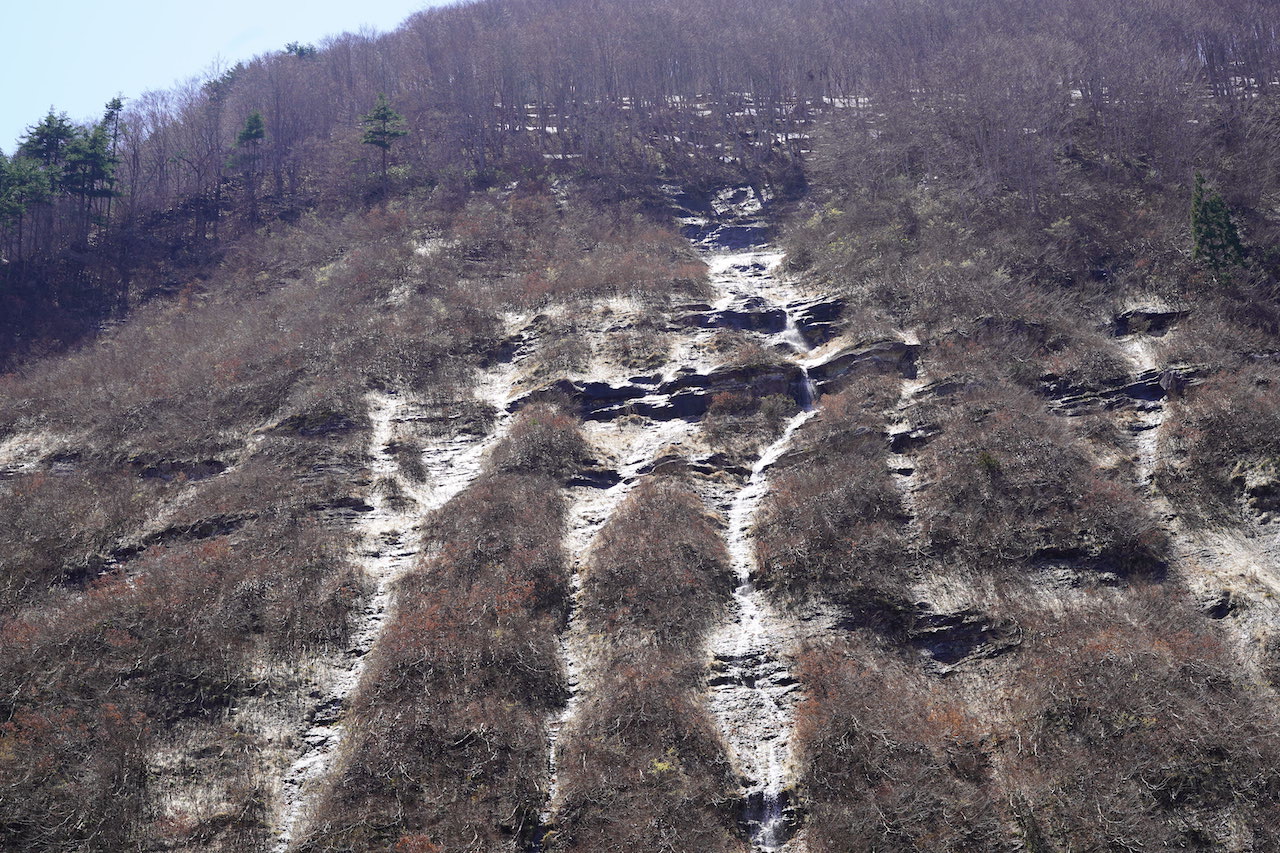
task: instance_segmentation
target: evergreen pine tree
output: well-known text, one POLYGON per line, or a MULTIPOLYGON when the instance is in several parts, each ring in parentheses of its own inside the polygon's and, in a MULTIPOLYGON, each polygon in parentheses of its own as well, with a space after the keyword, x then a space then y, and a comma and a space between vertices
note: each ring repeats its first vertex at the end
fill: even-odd
POLYGON ((115 163, 111 155, 109 139, 103 126, 97 125, 88 132, 77 135, 66 147, 65 167, 63 182, 65 191, 82 199, 103 198, 110 194, 110 185, 113 179, 115 163))
POLYGON ((111 219, 112 201, 117 194, 114 190, 115 183, 114 168, 118 163, 117 153, 119 136, 121 128, 121 115, 123 108, 123 99, 117 95, 106 104, 102 126, 109 129, 110 141, 110 161, 112 168, 112 174, 107 178, 109 191, 106 196, 107 200, 105 218, 106 227, 110 229, 111 219))
POLYGON ((245 171, 246 184, 250 205, 250 220, 256 222, 258 218, 256 196, 256 177, 259 148, 266 135, 265 121, 259 111, 254 110, 247 118, 244 126, 237 135, 236 144, 246 152, 242 158, 245 171))
POLYGON ((265 122, 261 113, 255 109, 247 118, 244 126, 237 135, 237 145, 241 147, 250 147, 256 150, 256 146, 266 137, 265 122))
POLYGON ((19 190, 15 165, 0 151, 0 226, 7 226, 17 221, 25 208, 19 190))
POLYGON ((51 107, 46 116, 36 125, 30 128, 22 139, 17 152, 19 156, 38 161, 42 164, 52 187, 57 188, 61 185, 62 167, 67 147, 78 134, 78 129, 67 117, 65 113, 56 114, 51 107))
POLYGON ((78 133, 67 145, 65 151, 65 165, 63 177, 64 192, 80 198, 80 239, 87 239, 92 211, 95 200, 110 197, 113 193, 115 161, 110 152, 110 144, 106 128, 99 123, 86 133, 78 133))
POLYGON ((311 44, 305 44, 294 41, 286 44, 284 50, 284 55, 291 55, 302 60, 306 60, 315 58, 317 54, 317 48, 311 44))
POLYGON ((1191 211, 1191 226, 1193 242, 1193 258, 1204 264, 1216 274, 1222 274, 1244 263, 1244 248, 1226 202, 1217 190, 1208 190, 1202 173, 1196 172, 1191 211))
POLYGON ((381 150, 381 172, 384 185, 387 177, 389 149, 395 140, 406 135, 408 131, 404 127, 403 117, 391 107, 385 93, 379 93, 375 106, 369 113, 361 117, 360 121, 366 127, 361 140, 363 144, 373 145, 381 150))
POLYGON ((0 154, 0 226, 16 226, 16 243, 12 246, 16 258, 22 258, 25 222, 28 209, 33 205, 49 201, 51 193, 47 175, 37 161, 16 155, 8 161, 0 154))

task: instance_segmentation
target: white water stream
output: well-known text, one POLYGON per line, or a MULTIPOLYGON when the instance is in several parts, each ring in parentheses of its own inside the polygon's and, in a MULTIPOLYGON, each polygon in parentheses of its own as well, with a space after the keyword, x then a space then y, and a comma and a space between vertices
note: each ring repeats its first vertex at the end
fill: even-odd
MULTIPOLYGON (((799 631, 776 613, 753 583, 754 557, 752 531, 758 509, 767 491, 767 472, 790 448, 795 432, 816 413, 812 409, 814 393, 803 358, 811 350, 789 312, 785 328, 764 341, 790 354, 789 359, 801 367, 804 382, 794 395, 803 409, 788 421, 780 436, 759 455, 745 484, 728 496, 727 543, 737 583, 730 617, 708 644, 719 665, 707 707, 722 730, 743 783, 744 818, 757 850, 781 851, 787 836, 785 800, 791 774, 789 744, 795 685, 784 660, 799 631)), ((574 568, 572 581, 575 600, 594 540, 600 530, 653 461, 698 432, 697 424, 676 420, 663 423, 620 421, 584 424, 584 432, 599 452, 614 460, 619 481, 609 488, 572 489, 566 543, 574 568)), ((800 300, 802 295, 773 273, 783 255, 763 245, 728 251, 703 243, 712 292, 711 312, 775 312, 800 300)), ((580 619, 572 617, 562 640, 562 656, 571 696, 564 710, 548 723, 550 746, 550 791, 542 819, 544 826, 551 825, 559 805, 558 744, 561 732, 573 723, 592 671, 591 642, 580 619)), ((708 372, 722 366, 713 342, 717 329, 689 329, 674 345, 665 373, 669 378, 680 372, 708 372)))
POLYGON ((738 585, 733 594, 735 618, 721 629, 711 642, 711 650, 721 669, 710 703, 736 758, 738 772, 747 782, 747 819, 756 849, 778 851, 785 842, 784 794, 789 776, 789 745, 795 687, 778 642, 792 634, 751 579, 756 565, 752 530, 758 508, 768 490, 767 472, 790 447, 794 433, 817 412, 811 409, 800 412, 790 420, 780 437, 760 455, 746 484, 733 499, 728 518, 727 546, 738 585))
MULTIPOLYGON (((714 634, 709 645, 717 667, 709 704, 731 750, 739 776, 744 780, 744 821, 756 850, 781 851, 788 838, 785 795, 791 775, 790 740, 796 685, 785 662, 798 630, 776 611, 751 579, 756 568, 753 529, 758 510, 768 490, 768 471, 790 449, 795 432, 817 413, 813 408, 815 394, 804 359, 811 349, 801 334, 794 317, 788 311, 786 327, 771 338, 791 350, 791 360, 802 368, 803 382, 796 399, 803 409, 789 420, 779 437, 760 453, 743 488, 733 496, 728 512, 726 542, 737 584, 733 594, 732 617, 714 634)), ((782 255, 774 252, 756 250, 721 254, 711 257, 712 284, 722 295, 716 306, 729 306, 751 300, 763 300, 768 307, 783 307, 798 296, 773 274, 782 255)))

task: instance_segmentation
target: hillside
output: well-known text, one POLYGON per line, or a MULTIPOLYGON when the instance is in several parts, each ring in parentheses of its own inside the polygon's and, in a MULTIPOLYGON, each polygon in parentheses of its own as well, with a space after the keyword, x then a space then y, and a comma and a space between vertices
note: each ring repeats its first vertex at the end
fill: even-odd
POLYGON ((736 1, 483 0, 417 14, 392 34, 296 45, 173 92, 147 93, 49 147, 52 113, 0 167, 0 352, 0 829, 0 849, 19 851, 787 851, 1280 851, 1280 317, 1277 11, 1262 3, 1031 4, 1015 0, 736 1))

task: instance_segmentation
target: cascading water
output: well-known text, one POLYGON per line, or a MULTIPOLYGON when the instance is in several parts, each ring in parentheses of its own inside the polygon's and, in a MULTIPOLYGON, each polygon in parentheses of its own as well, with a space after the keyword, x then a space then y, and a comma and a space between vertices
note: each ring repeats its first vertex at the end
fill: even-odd
POLYGON ((779 336, 782 342, 790 346, 797 354, 804 354, 809 352, 811 348, 805 339, 793 314, 787 311, 786 320, 786 326, 779 336))
MULTIPOLYGON (((812 348, 799 321, 814 306, 813 298, 775 274, 783 255, 765 242, 769 229, 757 194, 742 188, 717 195, 711 216, 690 214, 679 221, 708 264, 708 301, 691 305, 693 322, 680 324, 687 331, 675 338, 662 374, 668 382, 679 376, 709 375, 722 368, 721 328, 757 335, 792 364, 789 394, 799 407, 773 442, 763 449, 742 486, 734 488, 727 469, 703 484, 727 515, 727 545, 736 582, 728 617, 707 643, 714 661, 707 704, 722 733, 740 780, 741 824, 756 851, 784 851, 794 828, 786 802, 791 783, 790 739, 797 684, 787 668, 790 652, 817 625, 809 615, 804 623, 775 611, 754 583, 753 529, 771 468, 789 451, 797 431, 813 416, 817 392, 808 371, 812 348)), ((666 430, 697 436, 701 432, 691 418, 671 420, 667 426, 645 425, 641 440, 618 455, 620 481, 610 488, 575 496, 567 545, 580 556, 630 485, 645 473, 641 461, 667 447, 666 430)), ((571 725, 580 695, 591 686, 579 683, 591 651, 578 625, 571 624, 563 639, 562 653, 574 698, 548 725, 550 756, 549 798, 541 818, 543 827, 555 828, 559 796, 557 747, 561 730, 571 725)), ((614 444, 613 431, 630 429, 630 421, 598 426, 605 444, 614 444)), ((540 838, 530 849, 541 850, 540 838)))
MULTIPOLYGON (((752 530, 758 509, 768 489, 768 472, 791 447, 795 433, 817 412, 813 408, 816 392, 803 359, 811 350, 792 314, 787 312, 786 327, 771 338, 792 351, 792 360, 802 371, 791 392, 801 410, 791 418, 775 441, 762 451, 742 489, 734 495, 728 511, 727 547, 738 584, 733 595, 733 618, 714 637, 710 646, 718 671, 712 680, 711 706, 735 755, 744 786, 742 821, 757 851, 781 851, 791 833, 786 809, 789 772, 789 746, 795 683, 786 666, 782 645, 791 632, 752 581, 756 566, 752 530)), ((758 264, 724 264, 711 264, 727 290, 758 296, 783 289, 772 274, 773 263, 761 271, 758 264), (743 271, 740 277, 733 278, 734 267, 743 271)))
POLYGON ((728 546, 738 585, 733 594, 738 619, 727 627, 713 649, 717 658, 725 663, 723 676, 719 680, 719 692, 726 695, 724 705, 735 708, 734 716, 743 718, 737 727, 727 733, 740 761, 740 771, 749 781, 743 818, 758 850, 777 851, 786 840, 785 793, 793 681, 783 662, 778 659, 774 646, 773 613, 752 580, 755 563, 751 528, 760 503, 767 490, 767 471, 789 449, 795 432, 816 413, 811 407, 793 417, 777 440, 760 455, 744 488, 735 497, 729 515, 728 546))

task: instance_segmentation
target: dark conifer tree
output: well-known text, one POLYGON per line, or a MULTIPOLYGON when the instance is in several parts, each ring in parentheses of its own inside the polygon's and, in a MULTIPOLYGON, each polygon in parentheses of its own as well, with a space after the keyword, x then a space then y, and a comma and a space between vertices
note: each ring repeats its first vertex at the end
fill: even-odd
POLYGON ((260 146, 266 136, 265 122, 260 111, 254 110, 247 118, 245 124, 237 135, 236 143, 243 153, 241 159, 243 164, 249 203, 249 220, 256 222, 258 218, 256 195, 257 168, 260 146))
POLYGON ((1191 224, 1194 259, 1204 264, 1216 274, 1222 274, 1244 263, 1244 248, 1226 202, 1217 190, 1207 190, 1204 175, 1196 172, 1191 213, 1191 224))
POLYGON ((105 127, 99 123, 86 133, 77 134, 67 145, 63 187, 67 194, 77 197, 80 217, 80 240, 87 239, 94 202, 111 196, 115 169, 115 162, 110 151, 110 144, 105 127))
POLYGON ((39 161, 44 167, 55 187, 60 181, 60 168, 65 158, 67 147, 78 134, 77 128, 67 117, 65 113, 56 114, 51 107, 46 116, 36 125, 28 129, 19 146, 17 155, 39 161))
POLYGON ((381 150, 381 174, 384 185, 387 177, 388 161, 388 153, 393 142, 407 134, 402 116, 392 108, 385 93, 379 93, 375 106, 368 114, 363 115, 360 119, 365 128, 361 142, 376 147, 381 150))
POLYGON ((0 155, 0 226, 12 230, 10 243, 6 250, 11 253, 10 261, 21 259, 23 250, 24 234, 27 212, 32 205, 48 201, 51 192, 47 177, 36 162, 30 159, 17 156, 8 161, 0 155))
POLYGON ((121 114, 123 110, 123 99, 117 96, 106 104, 102 126, 110 135, 110 160, 112 167, 112 174, 108 179, 108 184, 111 191, 106 194, 107 201, 104 225, 109 229, 111 224, 111 213, 112 201, 115 195, 114 189, 115 181, 114 168, 118 163, 118 145, 121 128, 121 114))

